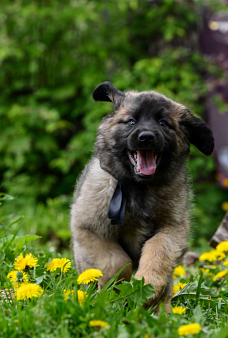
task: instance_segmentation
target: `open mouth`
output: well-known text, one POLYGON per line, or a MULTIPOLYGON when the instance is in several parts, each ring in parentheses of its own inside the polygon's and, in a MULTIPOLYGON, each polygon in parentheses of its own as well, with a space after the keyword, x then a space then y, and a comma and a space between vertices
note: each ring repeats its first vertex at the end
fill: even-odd
POLYGON ((134 167, 135 172, 137 175, 150 176, 154 174, 159 163, 161 159, 161 155, 156 153, 152 150, 147 149, 144 149, 135 151, 131 152, 128 152, 130 161, 134 167))

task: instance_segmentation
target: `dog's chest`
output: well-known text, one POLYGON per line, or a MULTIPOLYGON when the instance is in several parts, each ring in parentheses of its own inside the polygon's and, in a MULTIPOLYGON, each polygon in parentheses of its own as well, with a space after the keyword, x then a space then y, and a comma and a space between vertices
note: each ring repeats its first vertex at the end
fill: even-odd
POLYGON ((155 234, 157 225, 157 219, 156 215, 158 206, 156 199, 153 195, 148 193, 144 191, 140 193, 139 191, 131 191, 131 194, 128 195, 125 214, 124 219, 124 225, 119 227, 118 236, 118 240, 121 245, 131 258, 136 268, 141 254, 141 251, 144 243, 155 234))
POLYGON ((143 222, 140 222, 140 220, 136 218, 133 220, 128 219, 128 214, 125 216, 126 220, 123 226, 120 226, 119 232, 119 236, 118 241, 119 243, 127 253, 129 255, 133 262, 134 267, 137 268, 138 263, 141 255, 142 248, 145 242, 154 235, 155 231, 155 227, 151 224, 147 224, 143 222))

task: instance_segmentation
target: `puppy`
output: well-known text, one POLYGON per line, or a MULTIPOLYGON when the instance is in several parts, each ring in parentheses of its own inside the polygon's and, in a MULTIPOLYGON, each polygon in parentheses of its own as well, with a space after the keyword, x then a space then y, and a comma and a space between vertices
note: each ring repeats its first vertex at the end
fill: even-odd
POLYGON ((172 282, 173 270, 179 263, 187 248, 187 240, 190 226, 189 209, 189 187, 186 170, 186 161, 191 143, 207 156, 213 152, 214 140, 211 131, 204 121, 192 115, 186 107, 169 99, 163 95, 153 91, 137 92, 133 91, 123 92, 117 89, 109 82, 103 82, 94 90, 93 99, 100 101, 109 101, 113 103, 115 109, 103 119, 98 129, 95 147, 95 154, 82 173, 78 181, 73 204, 71 210, 71 228, 73 239, 73 247, 76 266, 79 272, 92 268, 100 269, 103 273, 103 277, 99 279, 98 286, 100 290, 123 266, 128 265, 122 272, 119 277, 129 281, 134 270, 136 279, 145 278, 145 284, 151 283, 155 290, 155 296, 147 301, 146 307, 154 305, 160 301, 166 302, 167 308, 172 294, 172 282))

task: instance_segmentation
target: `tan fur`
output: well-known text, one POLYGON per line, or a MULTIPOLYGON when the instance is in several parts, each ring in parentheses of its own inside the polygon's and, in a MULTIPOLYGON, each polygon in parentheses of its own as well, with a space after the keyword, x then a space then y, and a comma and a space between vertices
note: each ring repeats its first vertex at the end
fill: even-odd
MULTIPOLYGON (((90 268, 99 268, 103 273, 104 277, 99 279, 99 289, 103 287, 121 268, 129 264, 119 277, 129 281, 132 274, 132 260, 118 243, 118 238, 120 234, 132 248, 137 251, 141 251, 141 240, 144 236, 143 228, 139 227, 137 223, 140 222, 137 218, 133 219, 128 219, 128 214, 126 214, 126 226, 123 234, 121 226, 115 227, 110 225, 110 221, 107 216, 110 201, 115 189, 117 181, 105 171, 101 169, 98 159, 94 159, 93 163, 81 189, 80 195, 72 206, 71 215, 71 229, 73 236, 73 241, 75 261, 79 272, 83 271, 90 268)), ((158 233, 146 242, 143 247, 138 270, 135 275, 137 279, 145 278, 145 284, 151 283, 154 287, 157 295, 153 300, 148 301, 147 306, 153 305, 160 300, 167 301, 171 294, 172 274, 173 269, 179 262, 180 258, 186 250, 187 246, 186 242, 189 231, 188 211, 186 208, 186 188, 179 189, 172 201, 167 200, 167 196, 173 193, 174 185, 180 187, 184 179, 180 176, 175 185, 173 181, 171 186, 156 190, 155 188, 151 198, 166 204, 167 210, 171 210, 172 218, 168 214, 166 223, 160 225, 158 233)))
MULTIPOLYGON (((190 142, 184 128, 180 128, 180 120, 188 118, 188 113, 185 107, 166 98, 161 94, 153 92, 128 92, 123 95, 118 92, 108 83, 104 83, 105 94, 110 87, 112 91, 109 97, 116 103, 116 110, 104 119, 99 127, 96 142, 96 154, 87 166, 79 180, 74 202, 71 209, 71 229, 73 237, 73 245, 75 261, 78 273, 90 268, 100 269, 103 273, 103 277, 99 279, 98 285, 100 289, 125 266, 128 265, 123 271, 119 277, 129 281, 135 267, 137 270, 135 276, 138 280, 144 277, 146 285, 150 283, 155 287, 155 297, 147 301, 146 307, 154 305, 161 301, 165 302, 167 311, 169 311, 172 288, 173 269, 178 265, 187 248, 187 240, 190 228, 189 205, 189 191, 186 174, 185 161, 188 155, 190 142), (170 153, 173 160, 169 170, 164 175, 170 174, 163 184, 163 175, 159 185, 155 182, 143 184, 139 183, 132 172, 127 171, 126 166, 118 159, 118 139, 125 137, 126 122, 122 123, 121 120, 127 120, 135 108, 140 112, 140 105, 144 100, 144 96, 148 103, 152 97, 154 104, 161 104, 166 118, 172 126, 169 130, 169 136, 177 142, 170 153), (108 217, 109 205, 116 187, 118 174, 127 185, 129 185, 130 192, 127 197, 127 201, 123 225, 112 225, 108 217), (110 171, 112 175, 102 169, 101 165, 110 171), (163 103, 167 101, 167 107, 163 103)), ((104 94, 98 89, 95 96, 104 100, 104 94)), ((214 140, 208 131, 208 142, 214 140)), ((128 154, 121 156, 126 160, 128 154)))

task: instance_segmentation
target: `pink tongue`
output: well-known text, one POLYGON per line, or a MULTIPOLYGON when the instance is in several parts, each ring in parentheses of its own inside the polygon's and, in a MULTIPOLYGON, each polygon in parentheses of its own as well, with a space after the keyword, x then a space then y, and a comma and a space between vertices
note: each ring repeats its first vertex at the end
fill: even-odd
POLYGON ((137 153, 137 158, 138 164, 137 166, 139 171, 144 175, 151 175, 155 172, 156 168, 156 162, 155 160, 153 151, 149 150, 138 150, 137 153))

